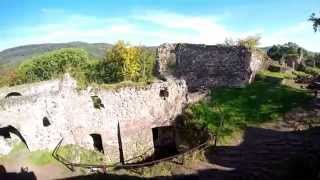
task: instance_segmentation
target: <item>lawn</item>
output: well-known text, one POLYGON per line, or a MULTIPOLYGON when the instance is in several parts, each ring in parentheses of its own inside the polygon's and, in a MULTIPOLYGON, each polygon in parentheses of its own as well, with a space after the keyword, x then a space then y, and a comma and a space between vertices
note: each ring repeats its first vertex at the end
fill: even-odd
POLYGON ((302 106, 312 98, 306 91, 284 85, 281 83, 283 79, 290 78, 288 74, 265 72, 258 75, 255 82, 243 88, 226 88, 212 89, 210 95, 211 97, 209 101, 203 101, 191 106, 187 110, 187 112, 191 112, 193 121, 197 121, 202 125, 208 128, 211 132, 215 133, 219 124, 219 120, 222 116, 224 119, 224 126, 220 133, 223 136, 230 135, 236 131, 241 130, 250 125, 257 125, 266 122, 280 120, 284 113, 289 111, 295 107, 302 106))

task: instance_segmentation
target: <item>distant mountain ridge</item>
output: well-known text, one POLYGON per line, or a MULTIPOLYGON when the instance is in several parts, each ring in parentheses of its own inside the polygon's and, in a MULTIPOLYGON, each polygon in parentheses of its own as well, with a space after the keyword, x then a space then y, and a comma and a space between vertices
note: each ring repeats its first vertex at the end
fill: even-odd
POLYGON ((10 67, 15 66, 27 59, 44 53, 63 48, 79 48, 83 49, 87 51, 91 57, 98 59, 103 59, 104 55, 105 57, 106 50, 112 47, 112 44, 104 43, 97 43, 75 42, 70 42, 68 43, 58 43, 38 44, 28 45, 11 48, 4 50, 0 52, 0 66, 10 67))

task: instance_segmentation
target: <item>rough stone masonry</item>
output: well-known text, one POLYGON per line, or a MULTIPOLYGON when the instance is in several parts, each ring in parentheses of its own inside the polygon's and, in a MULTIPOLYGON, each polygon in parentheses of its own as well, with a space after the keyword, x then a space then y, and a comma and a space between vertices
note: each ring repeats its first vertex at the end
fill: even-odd
POLYGON ((158 50, 157 71, 160 76, 164 76, 172 75, 179 79, 183 79, 186 81, 189 91, 196 91, 200 89, 205 89, 224 86, 233 87, 242 86, 253 80, 256 73, 258 71, 263 67, 262 57, 255 53, 244 47, 236 46, 213 45, 183 44, 162 44, 158 50))
POLYGON ((238 47, 211 46, 187 44, 165 44, 158 47, 157 69, 158 75, 165 77, 165 81, 159 80, 144 87, 126 87, 118 89, 102 89, 89 87, 83 90, 77 90, 76 81, 67 74, 60 80, 54 80, 11 87, 0 88, 0 154, 8 154, 16 140, 20 140, 26 144, 30 151, 45 149, 52 150, 63 137, 65 144, 76 144, 86 148, 99 150, 105 154, 111 162, 119 162, 121 152, 125 161, 142 154, 150 155, 154 152, 157 144, 163 141, 155 142, 155 137, 159 139, 158 134, 164 134, 168 129, 162 132, 158 128, 172 127, 176 116, 180 114, 185 106, 190 100, 190 91, 195 91, 202 88, 209 88, 221 86, 242 86, 248 83, 261 64, 247 49, 238 47))

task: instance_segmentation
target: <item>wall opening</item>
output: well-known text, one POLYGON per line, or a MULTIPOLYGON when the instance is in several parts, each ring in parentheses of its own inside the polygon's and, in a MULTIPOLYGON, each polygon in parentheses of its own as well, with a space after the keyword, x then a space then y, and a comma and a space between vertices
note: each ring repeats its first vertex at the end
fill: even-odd
POLYGON ((7 139, 7 138, 11 138, 11 134, 9 133, 15 134, 26 146, 28 148, 27 142, 26 141, 19 131, 20 130, 18 130, 14 127, 10 125, 9 126, 0 128, 0 136, 2 136, 7 139))
POLYGON ((176 154, 178 152, 177 150, 175 138, 175 128, 172 126, 163 126, 165 127, 160 127, 152 128, 153 138, 154 148, 155 150, 155 154, 154 154, 156 158, 160 158, 165 157, 176 154))
POLYGON ((99 109, 104 108, 104 104, 102 102, 101 98, 100 98, 97 96, 91 96, 91 100, 92 98, 94 108, 99 109))
POLYGON ((165 87, 161 89, 159 95, 161 97, 165 100, 169 95, 168 89, 169 88, 165 87))
POLYGON ((91 138, 92 136, 93 141, 93 145, 95 150, 100 152, 103 153, 104 153, 103 145, 101 135, 99 134, 90 134, 91 138))
POLYGON ((50 126, 51 124, 48 118, 46 117, 44 117, 43 120, 43 126, 46 127, 50 126))
POLYGON ((22 96, 22 94, 18 92, 12 92, 8 93, 5 97, 6 98, 17 96, 22 96))

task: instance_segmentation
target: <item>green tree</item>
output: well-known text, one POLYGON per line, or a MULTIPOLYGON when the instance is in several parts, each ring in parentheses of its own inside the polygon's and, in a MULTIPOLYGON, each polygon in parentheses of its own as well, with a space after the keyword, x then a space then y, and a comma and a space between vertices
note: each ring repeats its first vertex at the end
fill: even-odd
POLYGON ((141 49, 140 52, 141 52, 140 57, 141 70, 140 75, 141 73, 142 80, 147 81, 152 79, 154 74, 155 62, 156 64, 155 57, 156 59, 155 54, 152 50, 145 48, 139 48, 141 49))
POLYGON ((130 46, 128 43, 125 43, 122 41, 117 42, 113 48, 107 52, 106 57, 105 64, 106 62, 106 67, 111 67, 115 70, 114 75, 116 81, 123 81, 121 80, 130 81, 138 81, 145 80, 150 78, 153 72, 154 62, 154 56, 144 48, 130 46))
POLYGON ((17 69, 17 84, 32 82, 39 81, 48 80, 56 77, 64 73, 69 72, 74 75, 79 72, 80 72, 83 67, 87 64, 89 60, 87 52, 81 49, 65 48, 67 49, 62 49, 47 53, 30 59, 21 64, 17 69))
POLYGON ((310 20, 313 24, 313 28, 316 33, 318 29, 319 31, 320 29, 320 17, 316 17, 316 14, 314 13, 312 13, 309 19, 309 22, 310 20))
POLYGON ((271 58, 276 61, 280 61, 280 59, 281 59, 283 55, 281 51, 281 48, 279 46, 275 45, 274 45, 267 51, 267 55, 271 58))

